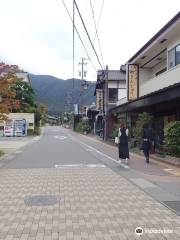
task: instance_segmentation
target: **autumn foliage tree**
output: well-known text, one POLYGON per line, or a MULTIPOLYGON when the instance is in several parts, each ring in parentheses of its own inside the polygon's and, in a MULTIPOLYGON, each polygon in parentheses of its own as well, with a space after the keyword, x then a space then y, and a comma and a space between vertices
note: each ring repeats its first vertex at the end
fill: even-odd
POLYGON ((18 80, 22 80, 16 76, 16 69, 15 69, 8 72, 2 73, 0 75, 0 120, 5 120, 7 119, 7 115, 6 114, 13 111, 13 109, 18 109, 20 104, 19 100, 15 98, 16 96, 16 92, 10 87, 18 80))

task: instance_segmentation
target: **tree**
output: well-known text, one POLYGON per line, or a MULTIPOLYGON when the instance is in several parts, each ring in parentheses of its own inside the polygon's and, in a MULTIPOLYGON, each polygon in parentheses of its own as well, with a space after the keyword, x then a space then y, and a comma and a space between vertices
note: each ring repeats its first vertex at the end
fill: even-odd
POLYGON ((33 112, 35 111, 34 96, 34 91, 29 83, 27 82, 22 81, 18 80, 11 86, 11 88, 15 93, 15 99, 19 101, 20 105, 18 111, 23 112, 33 112))
POLYGON ((47 106, 41 103, 37 106, 36 107, 35 118, 35 122, 38 127, 40 124, 40 120, 43 126, 45 123, 45 115, 47 111, 47 106))
POLYGON ((19 78, 16 76, 15 72, 6 72, 8 73, 2 74, 0 76, 0 119, 2 120, 6 120, 7 118, 7 113, 12 112, 13 109, 18 109, 19 107, 19 100, 17 99, 15 99, 16 93, 13 89, 11 89, 12 84, 16 82, 19 78))

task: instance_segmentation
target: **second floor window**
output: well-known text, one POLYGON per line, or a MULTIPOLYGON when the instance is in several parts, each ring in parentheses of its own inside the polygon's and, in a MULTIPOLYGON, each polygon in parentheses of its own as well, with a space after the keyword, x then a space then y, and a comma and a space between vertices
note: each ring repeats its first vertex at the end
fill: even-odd
POLYGON ((168 69, 170 69, 175 66, 179 64, 180 64, 180 44, 177 45, 177 46, 168 51, 168 69))
POLYGON ((109 102, 114 102, 118 101, 118 89, 116 88, 109 88, 109 102))

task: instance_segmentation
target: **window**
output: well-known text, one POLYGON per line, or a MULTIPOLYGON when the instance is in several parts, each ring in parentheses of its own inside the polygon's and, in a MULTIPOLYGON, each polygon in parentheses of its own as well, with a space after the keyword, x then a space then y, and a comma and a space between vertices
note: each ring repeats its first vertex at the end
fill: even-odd
POLYGON ((176 60, 175 58, 176 65, 179 64, 180 64, 180 43, 176 48, 176 60))
POLYGON ((127 89, 119 89, 119 93, 118 96, 119 94, 118 99, 119 100, 126 97, 127 95, 127 89))
POLYGON ((169 69, 175 66, 175 48, 171 49, 168 53, 168 69, 169 69))
POLYGON ((116 102, 118 99, 118 89, 116 88, 109 88, 109 102, 116 102))
POLYGON ((170 50, 168 52, 168 69, 170 69, 179 64, 180 64, 180 44, 170 50))

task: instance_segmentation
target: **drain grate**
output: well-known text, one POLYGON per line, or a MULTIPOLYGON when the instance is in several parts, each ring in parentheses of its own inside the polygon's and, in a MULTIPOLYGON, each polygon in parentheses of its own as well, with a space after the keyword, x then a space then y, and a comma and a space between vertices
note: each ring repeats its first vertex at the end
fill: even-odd
POLYGON ((58 200, 57 199, 55 196, 49 195, 36 195, 34 196, 29 196, 24 199, 25 204, 31 206, 47 206, 56 204, 58 200))
POLYGON ((163 201, 163 202, 167 207, 176 212, 176 214, 180 216, 180 201, 163 201))

